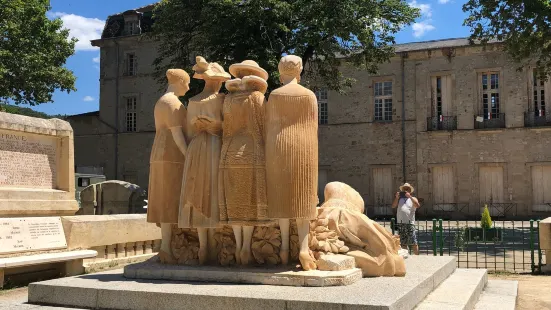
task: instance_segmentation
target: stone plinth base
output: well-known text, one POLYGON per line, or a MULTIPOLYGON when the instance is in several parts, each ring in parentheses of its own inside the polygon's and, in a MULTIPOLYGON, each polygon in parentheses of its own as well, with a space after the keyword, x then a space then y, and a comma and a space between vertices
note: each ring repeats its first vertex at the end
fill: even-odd
POLYGON ((364 278, 348 286, 320 287, 300 287, 261 285, 182 282, 163 280, 126 279, 120 270, 33 283, 29 285, 29 303, 34 304, 43 304, 94 309, 140 309, 237 310, 260 309, 265 310, 280 309, 290 310, 298 309, 321 310, 344 309, 348 310, 385 309, 412 309, 454 272, 457 263, 454 257, 412 256, 406 260, 407 275, 403 277, 390 277, 364 278))
POLYGON ((310 271, 304 271, 299 269, 291 270, 291 268, 278 266, 273 268, 259 267, 240 268, 236 267, 229 268, 213 266, 188 266, 160 264, 156 257, 147 261, 130 265, 124 266, 124 277, 131 279, 166 280, 177 281, 223 283, 246 284, 259 284, 283 286, 307 286, 316 287, 349 285, 356 282, 362 278, 362 273, 360 269, 356 268, 338 271, 322 271, 318 270, 310 271))

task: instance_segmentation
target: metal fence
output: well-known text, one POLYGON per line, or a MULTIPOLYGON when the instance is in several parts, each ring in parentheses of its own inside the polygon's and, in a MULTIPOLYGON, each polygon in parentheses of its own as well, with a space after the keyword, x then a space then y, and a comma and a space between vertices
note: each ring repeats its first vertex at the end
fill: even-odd
MULTIPOLYGON (((494 221, 491 229, 482 229, 479 221, 459 221, 434 219, 417 221, 415 223, 419 251, 419 255, 427 255, 442 256, 447 255, 457 257, 457 268, 483 268, 495 271, 503 271, 521 273, 526 272, 539 273, 546 260, 545 254, 541 251, 539 243, 539 220, 521 221, 494 221)), ((394 234, 398 234, 396 227, 396 222, 394 218, 388 220, 376 221, 394 234)), ((410 253, 412 253, 412 247, 409 247, 410 253)))

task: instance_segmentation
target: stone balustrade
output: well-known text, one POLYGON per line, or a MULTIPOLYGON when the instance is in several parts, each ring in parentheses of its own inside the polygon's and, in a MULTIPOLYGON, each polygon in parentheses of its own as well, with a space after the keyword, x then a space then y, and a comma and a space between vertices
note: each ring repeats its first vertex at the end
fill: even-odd
POLYGON ((98 252, 97 257, 85 260, 84 264, 95 264, 109 262, 124 263, 132 261, 147 259, 157 252, 160 246, 161 236, 160 228, 154 224, 146 222, 146 214, 119 214, 115 215, 93 215, 71 216, 61 217, 67 243, 68 249, 90 249, 98 252))

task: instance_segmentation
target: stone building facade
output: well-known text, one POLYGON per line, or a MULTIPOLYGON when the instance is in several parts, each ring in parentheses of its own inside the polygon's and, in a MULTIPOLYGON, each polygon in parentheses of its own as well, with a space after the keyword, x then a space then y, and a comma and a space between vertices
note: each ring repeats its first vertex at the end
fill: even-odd
MULTIPOLYGON (((393 215, 390 205, 399 185, 405 181, 415 185, 415 195, 423 200, 420 215, 459 219, 471 217, 479 218, 480 208, 487 204, 493 216, 509 218, 529 218, 550 216, 551 212, 551 114, 547 114, 546 103, 551 104, 550 84, 534 77, 535 68, 529 66, 520 71, 503 51, 499 43, 483 46, 470 46, 465 38, 396 45, 396 56, 388 63, 380 64, 379 72, 375 75, 343 65, 344 74, 358 80, 345 95, 323 90, 318 92, 320 111, 319 142, 319 162, 320 196, 327 181, 342 181, 354 187, 365 198, 367 215, 383 217, 393 215)), ((78 166, 102 166, 107 178, 129 181, 147 188, 150 150, 154 136, 153 106, 162 91, 153 79, 151 62, 155 59, 157 42, 148 40, 139 34, 148 28, 148 7, 109 17, 102 38, 91 43, 101 48, 100 77, 100 111, 69 118, 75 133, 75 161, 78 166), (112 25, 118 20, 118 28, 112 25)))

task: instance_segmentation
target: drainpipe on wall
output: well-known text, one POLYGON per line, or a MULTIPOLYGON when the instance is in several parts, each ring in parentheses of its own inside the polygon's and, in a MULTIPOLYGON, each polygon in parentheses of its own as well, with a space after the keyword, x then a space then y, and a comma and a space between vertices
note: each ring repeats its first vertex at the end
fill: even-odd
POLYGON ((407 57, 407 53, 401 53, 401 87, 402 107, 401 120, 402 142, 402 176, 403 180, 402 184, 406 182, 406 147, 405 124, 405 82, 406 84, 405 75, 405 60, 407 57))
POLYGON ((115 173, 115 179, 118 180, 118 149, 119 127, 119 122, 120 124, 119 117, 119 86, 120 66, 119 45, 117 41, 115 41, 116 51, 116 77, 115 81, 116 85, 115 97, 116 95, 115 104, 116 102, 115 111, 115 134, 114 157, 115 163, 114 161, 115 173))

